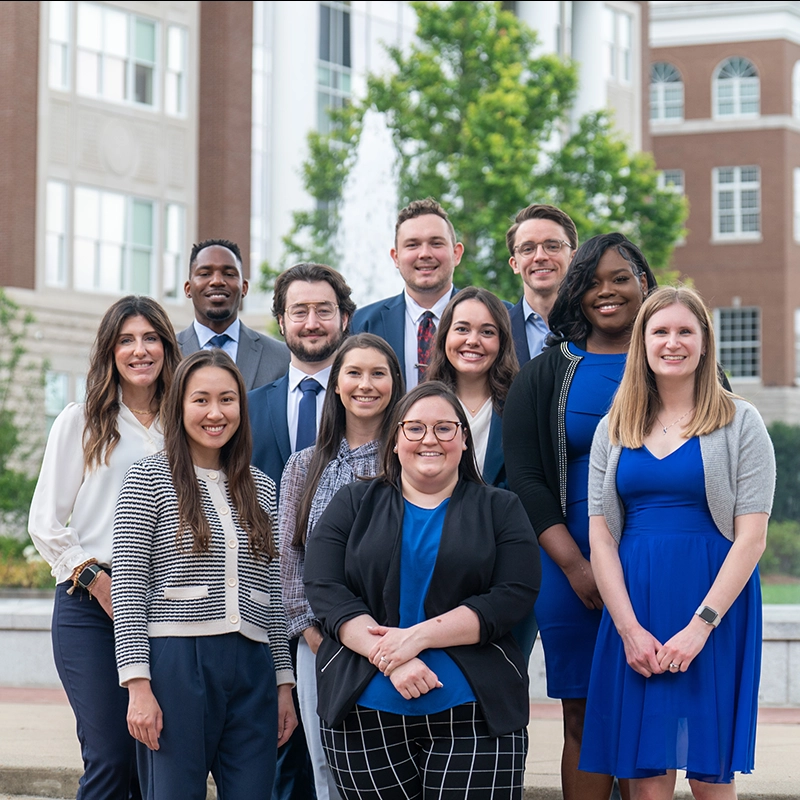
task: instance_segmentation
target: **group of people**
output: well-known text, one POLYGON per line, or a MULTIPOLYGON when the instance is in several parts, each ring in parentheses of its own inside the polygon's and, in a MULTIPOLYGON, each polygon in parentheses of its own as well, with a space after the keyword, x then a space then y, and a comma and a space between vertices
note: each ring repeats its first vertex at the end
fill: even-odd
POLYGON ((560 208, 535 204, 519 212, 507 235, 510 267, 523 279, 523 297, 512 307, 484 288, 452 286, 463 248, 443 207, 431 199, 412 202, 399 214, 391 256, 405 283, 402 294, 357 310, 343 276, 323 264, 301 263, 281 273, 274 286, 273 311, 286 345, 246 328, 237 315, 247 288, 238 247, 227 240, 208 240, 193 247, 185 290, 195 309, 195 322, 176 336, 163 309, 148 298, 129 296, 112 305, 100 325, 87 378, 85 403, 68 405, 52 426, 30 515, 30 535, 57 578, 52 634, 56 664, 76 717, 85 768, 77 798, 204 798, 209 771, 222 798, 522 798, 529 709, 527 663, 539 629, 545 656, 548 694, 563 702, 562 788, 565 800, 608 800, 616 777, 625 799, 671 798, 677 769, 685 769, 696 798, 735 799, 734 773, 753 768, 761 639, 758 559, 764 547, 775 478, 773 448, 757 410, 732 394, 717 361, 711 316, 696 291, 657 286, 644 254, 621 233, 597 235, 579 247, 576 226, 560 208))

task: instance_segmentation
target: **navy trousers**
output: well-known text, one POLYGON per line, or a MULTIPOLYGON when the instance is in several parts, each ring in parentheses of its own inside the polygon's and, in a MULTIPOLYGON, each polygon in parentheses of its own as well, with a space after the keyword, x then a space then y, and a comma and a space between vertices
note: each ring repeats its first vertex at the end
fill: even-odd
POLYGON ((113 623, 97 600, 92 599, 86 591, 79 588, 71 595, 66 594, 72 582, 68 581, 56 586, 52 631, 54 659, 58 673, 76 718, 76 727, 84 765, 84 775, 80 778, 77 800, 140 800, 135 757, 135 741, 128 732, 127 724, 128 692, 119 686, 114 649, 113 623))
POLYGON ((277 750, 277 693, 274 664, 269 646, 249 639, 238 633, 211 636, 151 638, 151 687, 163 713, 163 728, 157 752, 137 742, 140 781, 144 800, 205 800, 208 773, 214 776, 219 800, 270 800, 273 785, 277 750))

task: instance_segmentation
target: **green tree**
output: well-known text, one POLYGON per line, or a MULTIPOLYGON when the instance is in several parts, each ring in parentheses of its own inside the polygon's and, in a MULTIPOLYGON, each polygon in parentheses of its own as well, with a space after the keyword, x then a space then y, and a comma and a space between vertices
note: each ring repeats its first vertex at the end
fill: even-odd
POLYGON ((775 449, 776 465, 776 487, 772 515, 773 521, 793 521, 800 522, 800 426, 791 425, 781 422, 774 422, 768 428, 775 449))
POLYGON ((24 342, 33 319, 32 315, 24 311, 0 289, 0 512, 4 512, 7 517, 24 517, 27 513, 35 486, 36 480, 13 466, 30 456, 25 427, 19 424, 16 413, 12 407, 14 399, 26 394, 26 387, 30 385, 30 378, 26 381, 25 374, 30 368, 24 363, 25 349, 24 342))
POLYGON ((576 66, 553 55, 533 55, 538 39, 532 30, 496 2, 412 3, 418 18, 417 41, 406 51, 387 48, 395 70, 388 76, 368 75, 366 96, 332 115, 337 126, 329 137, 314 132, 309 136, 310 155, 303 168, 304 186, 317 202, 316 212, 295 212, 293 228, 284 241, 290 258, 322 258, 335 267, 339 261, 335 246, 342 189, 356 152, 364 115, 370 108, 383 113, 396 147, 400 205, 431 195, 445 204, 466 250, 458 272, 460 284, 485 285, 509 300, 519 296, 519 279, 508 268, 504 234, 516 212, 532 202, 551 202, 563 207, 576 221, 582 240, 602 231, 621 230, 640 245, 661 277, 676 277, 667 271, 672 247, 681 234, 686 212, 686 200, 669 191, 659 190, 652 156, 631 153, 604 113, 583 117, 570 137, 564 134, 577 85, 576 66))

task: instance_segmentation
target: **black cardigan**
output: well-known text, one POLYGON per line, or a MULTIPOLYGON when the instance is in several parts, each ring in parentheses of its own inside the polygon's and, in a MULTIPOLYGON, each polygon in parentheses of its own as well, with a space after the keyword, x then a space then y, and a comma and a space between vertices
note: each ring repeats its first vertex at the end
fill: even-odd
POLYGON ((565 524, 567 459, 566 454, 566 400, 572 380, 582 358, 569 352, 566 342, 549 348, 523 366, 510 389, 503 413, 503 446, 509 487, 520 497, 537 535, 555 524, 565 524))
MULTIPOLYGON (((510 629, 531 611, 539 591, 541 571, 536 539, 518 497, 504 490, 459 480, 446 512, 438 555, 424 606, 428 619, 463 604, 476 612, 480 621, 480 644, 444 648, 465 675, 495 737, 526 727, 529 713, 527 667, 510 629)), ((380 479, 346 485, 336 494, 321 517, 307 543, 304 578, 308 599, 323 628, 323 641, 317 654, 318 712, 329 726, 338 725, 352 708, 377 669, 366 658, 339 644, 338 634, 341 624, 362 614, 370 614, 381 624, 397 627, 399 620, 401 539, 404 511, 402 492, 380 479)))

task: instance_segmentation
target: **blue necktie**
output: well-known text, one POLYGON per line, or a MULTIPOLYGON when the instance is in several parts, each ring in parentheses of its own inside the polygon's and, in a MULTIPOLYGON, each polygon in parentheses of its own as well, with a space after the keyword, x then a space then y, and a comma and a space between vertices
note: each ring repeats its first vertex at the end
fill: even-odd
POLYGON ((303 394, 299 404, 299 409, 296 442, 296 450, 301 450, 314 444, 316 439, 316 396, 323 387, 316 379, 307 376, 298 384, 303 394))
POLYGON ((224 346, 227 341, 231 341, 233 339, 227 333, 223 333, 212 336, 207 343, 206 348, 217 348, 224 349, 224 346))

